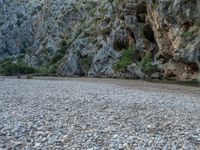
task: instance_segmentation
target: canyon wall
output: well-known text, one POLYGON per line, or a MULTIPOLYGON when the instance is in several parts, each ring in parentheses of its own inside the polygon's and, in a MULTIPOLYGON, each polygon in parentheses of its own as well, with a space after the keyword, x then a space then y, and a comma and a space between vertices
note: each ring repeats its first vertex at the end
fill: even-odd
POLYGON ((79 76, 102 77, 132 78, 136 79, 140 78, 184 80, 195 80, 199 77, 200 63, 200 8, 198 0, 112 0, 94 1, 74 0, 66 2, 62 0, 38 1, 16 0, 18 1, 1 1, 0 10, 0 60, 10 57, 21 58, 29 65, 35 67, 48 67, 53 64, 56 69, 57 75, 64 76, 79 76))

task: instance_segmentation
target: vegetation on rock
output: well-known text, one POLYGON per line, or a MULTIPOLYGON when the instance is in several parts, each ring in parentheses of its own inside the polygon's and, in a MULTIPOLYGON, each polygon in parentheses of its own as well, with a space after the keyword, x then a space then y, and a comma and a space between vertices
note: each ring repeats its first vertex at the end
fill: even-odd
POLYGON ((91 56, 87 56, 85 57, 80 59, 79 61, 82 69, 85 75, 87 75, 88 72, 92 65, 92 57, 91 56))
POLYGON ((133 63, 133 59, 135 54, 136 49, 135 45, 130 45, 128 48, 123 50, 122 53, 122 57, 117 63, 116 65, 115 63, 114 69, 117 71, 122 71, 126 69, 126 67, 132 63, 133 63))
POLYGON ((39 74, 53 75, 58 74, 63 76, 84 75, 89 75, 101 77, 107 77, 126 76, 130 76, 134 78, 142 78, 146 75, 158 79, 165 77, 167 79, 174 79, 193 80, 198 78, 200 67, 199 51, 200 47, 199 40, 200 31, 199 16, 197 15, 199 12, 196 1, 171 1, 167 2, 155 0, 151 1, 139 0, 104 0, 100 1, 72 0, 64 2, 50 0, 48 1, 41 1, 37 0, 31 1, 26 0, 24 1, 12 1, 4 2, 0 13, 3 14, 0 18, 0 25, 2 25, 0 29, 0 60, 7 58, 14 58, 11 62, 2 62, 0 70, 5 73, 11 71, 10 74, 30 72, 35 72, 39 74), (25 67, 26 72, 20 69, 25 67), (17 60, 22 56, 19 62, 17 60), (152 64, 158 64, 158 67, 152 64))
POLYGON ((141 71, 148 75, 149 76, 157 70, 157 66, 152 64, 152 58, 150 53, 147 53, 142 59, 141 63, 140 64, 141 71))
POLYGON ((7 75, 14 75, 27 74, 34 73, 37 71, 32 67, 28 66, 27 64, 20 60, 14 61, 11 59, 7 59, 2 62, 0 62, 0 74, 7 75))

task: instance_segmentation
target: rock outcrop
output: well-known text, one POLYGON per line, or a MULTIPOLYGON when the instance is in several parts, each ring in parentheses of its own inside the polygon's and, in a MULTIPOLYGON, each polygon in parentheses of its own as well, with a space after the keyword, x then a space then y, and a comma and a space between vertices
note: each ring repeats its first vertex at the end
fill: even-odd
POLYGON ((163 1, 157 0, 104 0, 100 2, 96 1, 90 2, 82 0, 65 2, 61 0, 51 1, 39 1, 35 0, 30 2, 29 1, 2 1, 1 12, 0 27, 0 59, 15 55, 15 57, 23 54, 26 61, 29 65, 37 67, 43 66, 47 66, 51 63, 51 60, 61 53, 65 57, 59 57, 57 74, 63 76, 82 76, 105 77, 142 78, 185 80, 197 80, 200 68, 200 8, 197 0, 167 0, 163 1), (20 4, 24 3, 15 9, 12 8, 20 4), (9 15, 9 20, 4 17, 9 15), (4 10, 8 10, 7 15, 4 10))
POLYGON ((20 55, 24 55, 25 58, 29 65, 36 66, 41 66, 48 65, 52 57, 58 53, 59 49, 59 45, 61 41, 65 38, 72 37, 74 33, 72 32, 73 28, 86 19, 88 14, 88 10, 94 7, 95 3, 84 3, 84 1, 78 1, 72 0, 68 1, 58 0, 35 0, 31 1, 27 0, 19 0, 15 1, 11 0, 2 0, 0 7, 0 56, 0 60, 9 56, 19 57, 20 55))

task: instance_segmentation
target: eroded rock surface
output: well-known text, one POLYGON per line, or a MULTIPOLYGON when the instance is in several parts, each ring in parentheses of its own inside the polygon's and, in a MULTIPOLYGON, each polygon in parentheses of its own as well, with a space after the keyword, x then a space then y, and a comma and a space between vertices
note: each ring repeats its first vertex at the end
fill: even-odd
POLYGON ((195 80, 198 78, 200 65, 200 12, 198 0, 169 0, 165 1, 151 0, 108 0, 89 2, 85 0, 64 2, 60 0, 54 1, 2 1, 1 10, 1 30, 0 53, 1 59, 11 55, 19 55, 24 54, 24 58, 29 65, 36 66, 48 66, 52 59, 61 53, 66 55, 59 60, 57 74, 63 76, 75 76, 114 77, 137 78, 149 78, 183 80, 195 80), (133 50, 128 55, 124 54, 128 47, 133 50))

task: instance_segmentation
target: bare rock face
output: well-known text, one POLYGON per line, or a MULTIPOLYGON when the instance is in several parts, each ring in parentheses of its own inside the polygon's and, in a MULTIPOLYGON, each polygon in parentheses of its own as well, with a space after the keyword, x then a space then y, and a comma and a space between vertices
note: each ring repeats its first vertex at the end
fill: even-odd
POLYGON ((64 38, 68 38, 72 36, 72 31, 73 27, 82 21, 87 18, 87 12, 94 3, 87 4, 83 4, 82 1, 78 1, 72 0, 68 1, 58 0, 52 0, 48 1, 44 0, 32 0, 34 1, 24 0, 12 1, 2 0, 0 7, 0 40, 0 60, 7 57, 12 56, 19 57, 20 55, 24 55, 25 59, 29 65, 36 66, 41 66, 48 65, 52 57, 58 53, 59 49, 59 44, 64 38))
POLYGON ((19 1, 5 0, 1 0, 0 3, 0 60, 9 56, 14 55, 19 55, 24 52, 25 48, 32 43, 33 43, 32 28, 32 24, 33 18, 30 17, 33 12, 40 8, 41 8, 40 5, 39 1, 35 0, 33 0, 31 4, 30 3, 26 3, 26 1, 19 1), (28 8, 31 7, 31 9, 28 8))
POLYGON ((163 64, 165 71, 165 76, 170 78, 170 75, 176 79, 193 79, 197 78, 198 73, 199 69, 199 59, 200 47, 199 42, 200 38, 199 25, 199 10, 198 5, 196 0, 190 1, 164 1, 159 3, 153 2, 148 7, 148 18, 150 22, 152 29, 153 29, 155 38, 159 48, 159 52, 158 57, 163 57, 167 62, 163 64))
MULTIPOLYGON (((90 55, 92 56, 92 62, 88 72, 83 71, 83 72, 93 76, 114 76, 129 77, 138 78, 150 77, 157 78, 162 78, 180 80, 190 80, 197 79, 199 72, 199 59, 200 48, 199 41, 200 37, 199 28, 199 9, 196 0, 190 1, 142 1, 130 0, 118 1, 116 0, 112 2, 104 1, 98 8, 96 13, 92 19, 96 24, 91 26, 90 27, 94 34, 86 34, 86 38, 83 33, 84 39, 89 37, 93 40, 87 40, 83 47, 88 47, 87 45, 93 43, 91 47, 84 50, 84 48, 78 48, 81 53, 85 53, 80 57, 86 57, 90 55), (136 47, 135 52, 132 52, 133 57, 132 62, 133 65, 129 64, 123 68, 120 72, 115 70, 113 66, 123 57, 122 50, 127 48, 133 43, 136 47), (140 62, 145 62, 144 60, 147 54, 152 55, 149 63, 153 65, 142 66, 140 62), (154 65, 158 68, 151 71, 148 67, 152 67, 154 65), (141 73, 143 69, 148 71, 143 71, 144 75, 138 74, 138 70, 141 73), (98 20, 98 24, 94 21, 98 20)), ((69 71, 63 71, 64 66, 70 65, 66 59, 70 60, 72 55, 67 55, 59 72, 62 75, 74 75, 69 71)), ((74 43, 78 43, 82 39, 81 35, 74 43)), ((74 47, 69 51, 74 52, 74 47)), ((78 71, 81 72, 81 64, 78 71)), ((78 60, 76 64, 80 64, 78 60)))
POLYGON ((198 0, 165 0, 161 1, 155 0, 104 0, 100 2, 94 1, 89 2, 84 0, 63 2, 62 0, 50 1, 33 1, 29 2, 25 1, 2 1, 3 5, 0 6, 1 10, 5 14, 0 16, 0 59, 15 55, 16 57, 23 54, 27 63, 32 66, 48 66, 53 58, 60 54, 65 55, 55 63, 59 64, 57 74, 63 76, 75 76, 113 77, 134 78, 147 78, 183 80, 195 80, 199 77, 200 63, 200 9, 198 0), (18 6, 15 13, 12 9, 15 6, 18 6), (11 16, 5 23, 5 16, 11 16), (9 15, 4 12, 8 10, 9 15), (21 7, 22 2, 25 7, 21 7), (21 15, 16 13, 21 11, 21 15))

